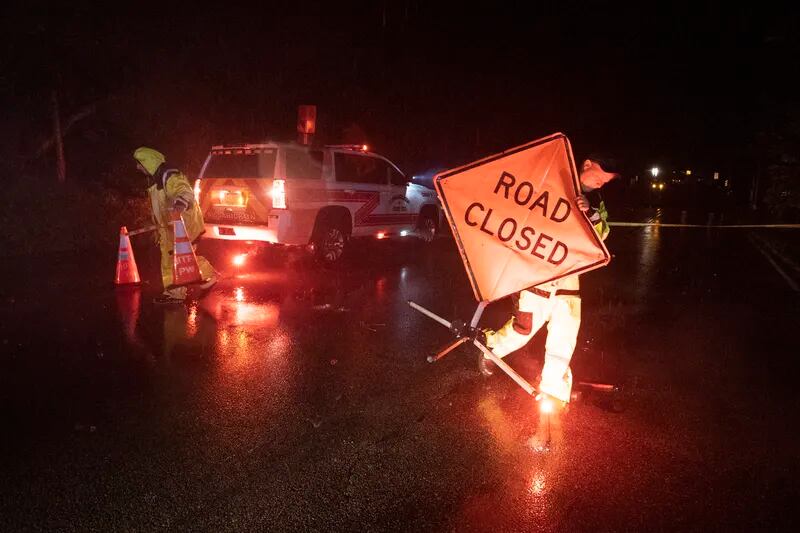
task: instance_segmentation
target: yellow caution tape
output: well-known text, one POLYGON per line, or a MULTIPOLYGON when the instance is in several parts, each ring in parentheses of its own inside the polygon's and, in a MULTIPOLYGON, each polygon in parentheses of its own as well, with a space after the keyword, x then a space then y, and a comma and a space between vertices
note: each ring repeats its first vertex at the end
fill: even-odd
POLYGON ((730 224, 732 225, 692 224, 660 223, 656 222, 650 223, 630 222, 609 222, 609 226, 624 227, 666 227, 689 228, 752 228, 750 229, 762 228, 800 229, 800 224, 730 224))

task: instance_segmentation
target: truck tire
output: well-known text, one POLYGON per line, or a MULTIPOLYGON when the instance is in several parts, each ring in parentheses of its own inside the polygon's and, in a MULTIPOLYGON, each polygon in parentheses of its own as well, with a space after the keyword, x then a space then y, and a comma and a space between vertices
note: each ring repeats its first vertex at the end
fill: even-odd
POLYGON ((416 233, 420 240, 425 243, 431 243, 435 238, 438 231, 438 223, 435 211, 429 209, 425 209, 420 213, 417 224, 416 233))
POLYGON ((323 214, 317 221, 312 237, 312 242, 314 249, 314 254, 317 259, 323 263, 331 265, 338 262, 344 253, 345 247, 349 238, 349 230, 343 220, 339 217, 323 214))

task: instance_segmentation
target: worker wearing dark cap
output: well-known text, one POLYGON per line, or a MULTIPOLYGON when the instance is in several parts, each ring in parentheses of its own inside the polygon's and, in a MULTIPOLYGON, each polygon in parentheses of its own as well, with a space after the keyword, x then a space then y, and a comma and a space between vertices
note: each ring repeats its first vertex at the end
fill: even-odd
MULTIPOLYGON (((549 323, 541 379, 537 388, 541 392, 565 403, 569 402, 572 385, 572 374, 569 366, 575 347, 581 319, 581 304, 578 274, 526 289, 515 296, 516 309, 513 317, 497 331, 485 330, 487 345, 497 357, 503 357, 523 347, 544 324, 549 323)), ((599 191, 606 184, 619 175, 614 159, 593 153, 581 165, 579 179, 582 193, 575 201, 577 207, 584 212, 601 238, 605 239, 609 232, 606 208, 599 191)), ((485 375, 492 375, 494 363, 480 355, 480 370, 485 375)))

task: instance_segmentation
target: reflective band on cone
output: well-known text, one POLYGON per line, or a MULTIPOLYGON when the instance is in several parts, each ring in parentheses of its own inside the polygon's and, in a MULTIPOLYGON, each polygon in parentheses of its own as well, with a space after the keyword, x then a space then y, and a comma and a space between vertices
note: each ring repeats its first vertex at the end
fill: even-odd
POLYGON ((137 284, 141 283, 139 274, 130 240, 126 226, 121 226, 120 235, 118 256, 118 260, 116 268, 115 285, 124 285, 137 284))
POLYGON ((183 286, 195 283, 201 282, 202 278, 197 260, 192 246, 188 239, 184 223, 180 214, 174 211, 171 216, 174 232, 173 269, 173 283, 171 287, 183 286))

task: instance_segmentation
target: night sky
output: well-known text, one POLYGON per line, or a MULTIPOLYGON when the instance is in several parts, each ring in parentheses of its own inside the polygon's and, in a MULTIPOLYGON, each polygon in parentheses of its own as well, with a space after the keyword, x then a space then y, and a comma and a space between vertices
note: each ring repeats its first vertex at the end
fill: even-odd
POLYGON ((797 65, 797 15, 755 3, 740 7, 694 3, 661 9, 585 2, 510 3, 502 7, 467 8, 467 2, 447 5, 410 0, 394 2, 335 3, 330 5, 261 3, 246 6, 222 5, 210 10, 188 3, 175 7, 137 5, 124 9, 108 4, 74 4, 56 9, 25 2, 4 8, 0 84, 6 134, 15 153, 30 153, 49 128, 49 94, 56 87, 64 116, 97 102, 100 110, 68 134, 67 145, 73 159, 87 158, 80 145, 90 146, 93 157, 108 159, 141 143, 161 146, 191 167, 203 158, 210 143, 239 140, 293 139, 297 104, 317 104, 319 139, 328 142, 366 142, 411 172, 466 162, 556 131, 567 133, 578 157, 597 149, 616 151, 634 173, 652 164, 723 172, 735 178, 755 165, 754 142, 773 110, 792 103, 794 88, 787 83, 797 65))

